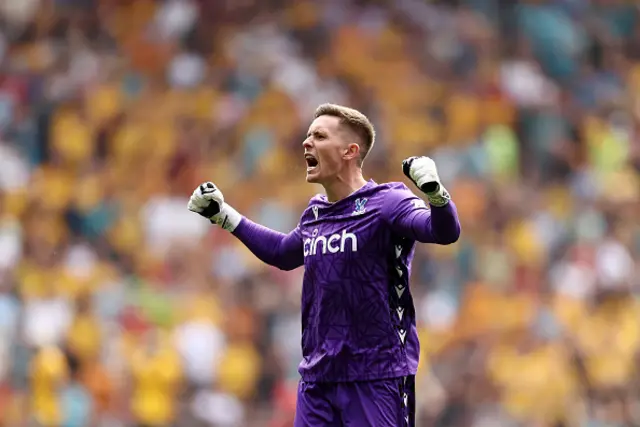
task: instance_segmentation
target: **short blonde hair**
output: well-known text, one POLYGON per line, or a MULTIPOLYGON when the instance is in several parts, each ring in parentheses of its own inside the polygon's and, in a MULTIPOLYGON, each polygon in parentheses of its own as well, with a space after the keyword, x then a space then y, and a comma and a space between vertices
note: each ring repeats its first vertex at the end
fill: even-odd
POLYGON ((362 113, 354 109, 347 107, 335 104, 326 103, 321 105, 316 109, 314 117, 317 118, 321 116, 331 116, 339 118, 342 125, 344 125, 353 132, 361 139, 359 164, 361 165, 373 146, 375 141, 375 130, 373 125, 369 119, 362 113))

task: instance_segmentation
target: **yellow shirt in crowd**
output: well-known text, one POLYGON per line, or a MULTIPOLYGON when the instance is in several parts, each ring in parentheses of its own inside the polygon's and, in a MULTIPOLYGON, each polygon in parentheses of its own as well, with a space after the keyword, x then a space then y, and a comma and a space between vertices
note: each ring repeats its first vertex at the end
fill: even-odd
POLYGON ((131 365, 134 387, 131 405, 136 422, 152 426, 169 424, 174 419, 176 408, 175 402, 181 376, 181 365, 178 355, 172 349, 162 348, 155 354, 149 354, 141 350, 133 354, 131 365))
POLYGON ((494 349, 490 356, 488 366, 489 375, 501 389, 501 397, 504 408, 515 418, 521 420, 536 420, 546 422, 554 422, 562 420, 570 407, 575 402, 574 395, 576 387, 575 377, 569 357, 560 343, 549 343, 538 346, 532 350, 520 352, 512 347, 500 346, 494 349))
POLYGON ((61 384, 67 377, 67 365, 65 357, 59 348, 52 347, 48 347, 38 351, 31 363, 31 388, 32 392, 31 401, 31 412, 36 421, 41 425, 45 427, 57 427, 61 419, 61 415, 59 404, 59 388, 61 384))

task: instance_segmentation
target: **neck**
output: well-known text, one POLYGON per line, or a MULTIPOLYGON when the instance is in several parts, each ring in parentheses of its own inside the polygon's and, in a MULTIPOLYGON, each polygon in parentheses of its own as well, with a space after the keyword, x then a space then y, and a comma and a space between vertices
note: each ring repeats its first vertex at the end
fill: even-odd
POLYGON ((323 185, 329 202, 333 203, 347 197, 364 186, 367 182, 362 175, 362 171, 358 170, 357 173, 345 176, 338 175, 331 183, 323 185))

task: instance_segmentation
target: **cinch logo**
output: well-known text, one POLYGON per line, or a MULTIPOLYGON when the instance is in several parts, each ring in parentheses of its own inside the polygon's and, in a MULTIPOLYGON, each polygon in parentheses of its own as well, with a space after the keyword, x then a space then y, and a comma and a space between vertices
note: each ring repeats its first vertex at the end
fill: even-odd
POLYGON ((341 234, 337 233, 327 237, 323 236, 318 236, 318 230, 315 228, 312 234, 312 238, 305 239, 303 245, 303 252, 305 257, 311 255, 331 253, 345 253, 345 248, 349 247, 348 242, 350 242, 351 250, 353 252, 357 252, 358 243, 357 242, 357 237, 354 233, 349 233, 343 230, 341 234))

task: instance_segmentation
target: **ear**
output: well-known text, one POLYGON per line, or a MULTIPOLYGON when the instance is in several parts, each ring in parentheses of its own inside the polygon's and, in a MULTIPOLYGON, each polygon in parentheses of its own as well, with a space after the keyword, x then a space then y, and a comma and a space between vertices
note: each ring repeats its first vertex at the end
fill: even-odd
POLYGON ((360 149, 359 145, 354 143, 350 143, 344 150, 343 159, 348 160, 354 159, 359 157, 360 155, 360 149))

